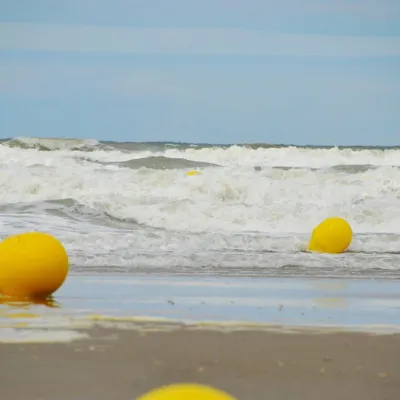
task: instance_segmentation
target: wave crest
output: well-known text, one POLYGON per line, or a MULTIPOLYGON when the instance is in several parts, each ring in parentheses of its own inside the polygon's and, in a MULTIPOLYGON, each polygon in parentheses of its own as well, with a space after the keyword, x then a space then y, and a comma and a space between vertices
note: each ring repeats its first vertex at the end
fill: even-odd
POLYGON ((98 150, 103 150, 108 147, 94 139, 83 139, 49 138, 25 137, 19 137, 7 140, 0 144, 13 148, 32 149, 42 151, 55 151, 59 150, 68 151, 84 151, 88 152, 98 150))

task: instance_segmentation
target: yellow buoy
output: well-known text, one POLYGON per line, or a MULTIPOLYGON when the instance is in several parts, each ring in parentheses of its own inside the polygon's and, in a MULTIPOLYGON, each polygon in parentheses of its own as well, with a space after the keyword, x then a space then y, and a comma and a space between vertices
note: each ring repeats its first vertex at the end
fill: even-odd
POLYGON ((200 175, 203 173, 200 171, 195 170, 191 170, 187 172, 186 175, 189 176, 200 175))
POLYGON ((222 391, 206 386, 195 384, 174 384, 160 388, 155 389, 140 397, 136 400, 238 400, 222 391))
POLYGON ((351 227, 347 221, 341 218, 336 217, 332 217, 326 219, 314 228, 308 247, 309 251, 324 253, 342 253, 350 246, 352 239, 352 231, 351 227))
POLYGON ((59 241, 49 234, 38 232, 30 232, 8 237, 0 243, 0 294, 13 297, 24 298, 45 298, 54 292, 62 285, 66 278, 68 273, 68 256, 65 249, 59 241))

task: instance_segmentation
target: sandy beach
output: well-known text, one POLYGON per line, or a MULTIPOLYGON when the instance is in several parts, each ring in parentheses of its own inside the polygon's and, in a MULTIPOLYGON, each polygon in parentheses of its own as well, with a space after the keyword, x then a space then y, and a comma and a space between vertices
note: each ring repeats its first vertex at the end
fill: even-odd
POLYGON ((128 277, 70 276, 53 301, 47 304, 0 303, 0 386, 3 399, 84 400, 133 400, 150 389, 171 383, 188 382, 207 384, 224 390, 241 400, 320 400, 397 400, 400 392, 400 340, 398 304, 399 282, 388 280, 247 279, 132 276, 128 277))
POLYGON ((152 325, 152 331, 94 328, 90 329, 90 338, 62 344, 26 344, 0 345, 0 385, 3 399, 86 400, 133 399, 151 389, 162 385, 179 382, 193 382, 211 385, 224 390, 242 400, 321 400, 397 400, 400 390, 400 335, 374 335, 363 333, 300 332, 296 333, 270 332, 254 329, 227 333, 217 330, 176 327, 170 331, 157 331, 157 325, 152 325))

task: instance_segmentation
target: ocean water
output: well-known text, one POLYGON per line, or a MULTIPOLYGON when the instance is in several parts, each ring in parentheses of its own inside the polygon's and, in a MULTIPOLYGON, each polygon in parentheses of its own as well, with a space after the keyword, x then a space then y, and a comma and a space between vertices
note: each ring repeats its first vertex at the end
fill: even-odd
POLYGON ((400 278, 400 148, 323 148, 257 145, 238 145, 226 146, 162 143, 120 143, 91 140, 17 138, 0 141, 0 237, 36 229, 56 235, 69 251, 72 272, 96 274, 152 273, 245 276, 383 277, 400 278), (341 216, 348 220, 354 231, 354 239, 348 251, 341 255, 312 254, 305 251, 313 227, 328 216, 341 216), (187 176, 186 172, 192 169, 203 171, 201 175, 187 176))

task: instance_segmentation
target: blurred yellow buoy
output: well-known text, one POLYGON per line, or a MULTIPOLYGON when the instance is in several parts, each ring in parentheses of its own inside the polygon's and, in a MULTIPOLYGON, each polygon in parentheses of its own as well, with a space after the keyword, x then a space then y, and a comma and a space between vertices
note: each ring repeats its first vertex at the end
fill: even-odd
POLYGON ((12 297, 25 298, 45 298, 54 292, 62 285, 66 278, 68 273, 68 256, 65 249, 59 241, 49 234, 37 232, 30 232, 8 237, 0 243, 0 294, 12 297))
POLYGON ((155 389, 140 397, 136 400, 238 400, 222 391, 206 386, 195 384, 174 384, 156 389, 155 389))
POLYGON ((203 173, 200 171, 195 170, 191 170, 187 172, 186 175, 189 176, 200 175, 203 173))
POLYGON ((314 228, 308 247, 309 251, 324 253, 342 253, 350 246, 352 239, 352 231, 351 227, 347 221, 341 218, 336 217, 332 217, 326 219, 314 228))

